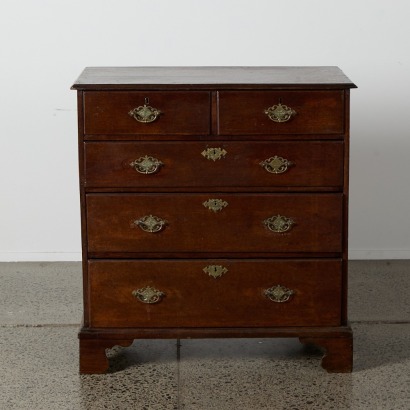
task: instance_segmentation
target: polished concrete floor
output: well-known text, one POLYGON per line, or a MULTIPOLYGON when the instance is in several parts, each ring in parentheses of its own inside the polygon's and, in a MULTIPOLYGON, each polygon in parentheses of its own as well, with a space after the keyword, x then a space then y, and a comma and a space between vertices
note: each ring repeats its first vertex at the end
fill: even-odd
POLYGON ((81 317, 81 267, 79 263, 0 263, 0 410, 117 409, 186 409, 190 410, 329 409, 350 409, 383 410, 410 409, 410 260, 404 261, 351 261, 350 266, 350 318, 354 332, 354 370, 352 374, 328 374, 319 366, 321 352, 305 348, 295 339, 146 340, 135 341, 131 348, 114 348, 108 352, 110 359, 110 372, 104 375, 78 375, 78 346, 77 333, 81 317))

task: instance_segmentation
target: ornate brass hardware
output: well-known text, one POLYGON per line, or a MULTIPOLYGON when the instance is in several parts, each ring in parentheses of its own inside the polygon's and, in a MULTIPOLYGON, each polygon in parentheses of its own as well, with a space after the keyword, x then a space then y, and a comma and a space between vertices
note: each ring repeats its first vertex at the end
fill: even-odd
POLYGON ((149 103, 149 98, 145 98, 145 102, 143 106, 139 106, 131 110, 128 114, 132 117, 139 122, 144 123, 150 123, 156 120, 161 113, 163 113, 161 111, 148 105, 149 103))
POLYGON ((218 160, 224 157, 227 153, 227 152, 225 149, 221 148, 208 148, 201 152, 201 153, 206 159, 214 161, 218 160))
POLYGON ((214 212, 216 212, 220 211, 227 206, 228 206, 228 203, 225 201, 221 199, 208 199, 207 201, 203 202, 203 206, 214 212))
POLYGON ((215 279, 219 278, 220 277, 224 274, 228 272, 228 269, 220 265, 210 265, 203 268, 203 271, 215 279))
POLYGON ((133 224, 137 226, 145 232, 154 233, 158 232, 162 230, 166 224, 166 221, 156 216, 150 215, 141 218, 133 222, 133 224))
POLYGON ((150 156, 145 155, 144 157, 141 157, 130 163, 131 168, 132 167, 138 172, 142 174, 153 174, 157 172, 162 165, 164 165, 162 162, 155 158, 150 156))
POLYGON ((280 174, 286 172, 291 165, 293 165, 294 164, 290 161, 281 157, 276 156, 272 157, 271 157, 261 162, 260 165, 267 171, 271 173, 278 174, 280 174))
POLYGON ((281 285, 276 285, 276 286, 269 288, 264 291, 264 295, 274 302, 279 303, 287 302, 295 293, 294 291, 285 287, 281 285))
POLYGON ((146 287, 132 291, 132 295, 140 301, 140 302, 148 304, 154 304, 160 302, 165 295, 164 293, 156 289, 149 286, 146 287))
POLYGON ((289 107, 285 105, 282 105, 280 101, 279 104, 275 105, 264 110, 264 113, 268 115, 268 116, 272 121, 280 123, 289 121, 292 117, 296 115, 296 111, 289 107))
POLYGON ((273 232, 277 233, 281 233, 289 231, 294 224, 293 220, 284 216, 278 215, 269 218, 263 221, 263 223, 267 228, 273 232))

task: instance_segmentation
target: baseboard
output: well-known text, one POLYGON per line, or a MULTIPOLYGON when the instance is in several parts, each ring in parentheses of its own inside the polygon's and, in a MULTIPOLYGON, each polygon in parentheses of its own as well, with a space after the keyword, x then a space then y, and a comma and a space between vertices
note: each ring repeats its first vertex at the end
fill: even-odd
POLYGON ((410 250, 349 250, 349 260, 383 260, 404 259, 410 259, 410 250))
MULTIPOLYGON (((81 261, 81 252, 0 252, 0 262, 36 261, 81 261)), ((404 259, 410 259, 410 250, 349 250, 349 260, 381 260, 404 259)))
POLYGON ((26 262, 31 261, 38 262, 71 261, 81 261, 81 252, 0 252, 0 262, 18 262, 22 261, 26 262))

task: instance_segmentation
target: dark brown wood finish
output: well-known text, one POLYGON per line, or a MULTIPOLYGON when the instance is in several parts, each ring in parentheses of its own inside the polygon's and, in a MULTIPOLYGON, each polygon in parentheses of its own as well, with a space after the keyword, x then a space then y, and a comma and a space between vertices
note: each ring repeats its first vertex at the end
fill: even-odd
POLYGON ((227 203, 226 207, 216 212, 207 208, 204 203, 215 196, 200 194, 156 194, 112 195, 88 194, 87 198, 88 244, 90 252, 215 252, 342 252, 342 198, 340 194, 287 194, 219 194, 217 198, 227 203), (279 233, 273 232, 264 225, 264 221, 278 215, 291 218, 294 224, 287 232, 279 233), (150 214, 167 222, 161 231, 153 233, 142 230, 134 222, 150 214))
POLYGON ((159 92, 155 91, 139 92, 98 92, 86 91, 84 95, 84 108, 85 114, 84 131, 86 135, 105 134, 125 134, 156 135, 169 134, 208 135, 210 131, 210 92, 159 92), (139 122, 128 113, 134 109, 146 105, 161 111, 156 121, 148 123, 139 122))
POLYGON ((112 340, 96 339, 82 339, 80 345, 80 374, 100 374, 104 373, 108 370, 109 364, 106 354, 106 349, 111 348, 115 345, 116 346, 128 347, 133 343, 133 339, 110 341, 112 340))
POLYGON ((347 326, 327 327, 323 326, 317 327, 311 326, 307 327, 275 327, 253 328, 125 328, 99 328, 87 329, 83 328, 79 335, 80 341, 80 357, 84 357, 80 365, 80 373, 103 373, 108 370, 108 361, 105 354, 105 349, 116 346, 129 346, 134 339, 147 339, 158 338, 171 339, 194 338, 224 338, 233 337, 237 338, 264 337, 289 338, 299 337, 302 344, 321 346, 325 351, 322 361, 322 367, 330 373, 347 373, 353 371, 353 336, 351 328, 347 326))
POLYGON ((343 91, 220 91, 219 96, 219 135, 251 135, 260 134, 264 135, 275 134, 285 135, 290 134, 335 134, 342 135, 344 130, 343 91), (264 111, 280 103, 292 109, 297 113, 288 122, 273 122, 264 111))
POLYGON ((84 327, 89 327, 89 321, 88 316, 89 308, 88 275, 88 253, 87 230, 86 203, 85 180, 85 171, 84 166, 85 158, 83 139, 83 127, 84 123, 83 108, 83 92, 78 90, 77 97, 78 121, 78 131, 79 175, 80 201, 81 222, 82 254, 83 291, 83 311, 84 309, 83 321, 84 327))
POLYGON ((302 344, 312 344, 321 347, 326 351, 322 359, 322 367, 330 373, 350 373, 353 369, 353 339, 352 334, 348 335, 349 337, 328 338, 314 337, 301 337, 300 340, 302 344))
POLYGON ((90 322, 92 327, 163 327, 171 323, 178 327, 230 327, 295 326, 317 325, 335 326, 340 325, 341 261, 335 260, 221 260, 216 260, 108 261, 90 261, 89 266, 90 277, 91 315, 90 322), (160 303, 149 305, 142 303, 132 295, 132 291, 150 286, 163 292, 164 296, 160 303), (280 284, 295 292, 289 301, 281 303, 272 301, 264 295, 264 291, 280 284), (221 265, 227 270, 221 277, 215 278, 202 270, 210 265, 221 265))
POLYGON ((350 150, 350 90, 345 90, 345 130, 344 153, 344 172, 343 195, 343 247, 342 288, 343 289, 342 296, 342 324, 346 325, 348 322, 348 226, 349 204, 349 172, 350 150))
POLYGON ((339 141, 273 142, 231 142, 219 141, 213 144, 209 142, 186 142, 182 145, 178 142, 89 142, 85 144, 85 157, 86 187, 107 187, 121 188, 136 187, 143 188, 152 187, 156 188, 189 187, 198 189, 216 187, 240 187, 244 190, 263 187, 313 187, 317 188, 332 187, 336 190, 340 190, 343 184, 343 143, 339 141), (154 174, 145 174, 137 171, 133 165, 137 159, 141 159, 147 156, 154 158, 163 163, 154 174), (277 174, 269 172, 261 163, 276 156, 293 162, 283 173, 277 174), (206 150, 213 148, 223 150, 227 153, 217 159, 206 159, 206 150))
POLYGON ((71 89, 84 90, 129 90, 140 89, 144 90, 167 89, 210 89, 214 90, 227 89, 287 89, 336 89, 357 88, 350 80, 338 67, 326 66, 319 67, 313 66, 311 67, 87 67, 74 84, 71 89))
POLYGON ((84 322, 80 334, 80 373, 103 373, 109 366, 104 350, 115 345, 128 346, 134 338, 234 337, 299 337, 302 343, 313 343, 327 350, 321 365, 329 372, 352 371, 352 332, 347 323, 347 234, 349 123, 349 89, 356 86, 336 67, 110 67, 86 69, 72 88, 78 89, 80 181, 81 192, 84 288, 84 322), (150 213, 166 220, 166 228, 157 233, 144 232, 132 222, 150 213), (287 105, 297 112, 288 122, 274 123, 263 111, 278 102, 287 105), (142 125, 129 115, 129 111, 147 103, 162 112, 154 122, 142 125), (295 223, 287 233, 277 233, 267 230, 262 221, 278 214, 292 218, 295 223), (165 295, 160 302, 153 304, 142 303, 132 296, 132 291, 147 286, 159 288, 165 295), (140 174, 129 164, 144 156, 156 157, 163 165, 152 175, 140 174), (295 291, 290 300, 282 303, 270 301, 264 294, 265 289, 279 284, 295 291), (259 163, 275 156, 289 160, 293 163, 283 174, 270 174, 259 163), (223 199, 228 205, 219 212, 213 212, 202 205, 209 199, 223 199), (206 148, 219 148, 227 152, 221 159, 208 160, 202 153, 206 148), (215 279, 202 270, 211 265, 224 266, 228 272, 215 279))

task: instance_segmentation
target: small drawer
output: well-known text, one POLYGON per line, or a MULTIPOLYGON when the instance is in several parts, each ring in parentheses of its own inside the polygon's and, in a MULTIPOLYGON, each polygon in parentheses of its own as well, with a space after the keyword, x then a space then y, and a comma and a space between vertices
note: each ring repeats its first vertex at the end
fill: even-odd
POLYGON ((342 194, 245 194, 210 193, 202 194, 92 194, 86 195, 88 224, 88 248, 90 252, 142 252, 146 253, 177 252, 284 252, 340 252, 342 248, 342 194))
POLYGON ((264 188, 285 187, 289 190, 293 187, 330 188, 339 189, 343 183, 343 141, 259 142, 160 142, 142 142, 85 142, 85 171, 86 187, 105 188, 173 188, 223 187, 264 188))
POLYGON ((165 92, 148 91, 144 92, 98 92, 90 91, 84 93, 84 130, 85 136, 90 135, 116 135, 120 136, 126 134, 133 135, 165 135, 169 134, 184 135, 208 135, 210 130, 210 92, 177 92, 173 91, 165 92))
POLYGON ((218 134, 223 135, 255 135, 324 134, 344 134, 344 95, 342 91, 242 91, 224 91, 219 93, 219 121, 218 134))
POLYGON ((276 326, 336 326, 341 324, 341 260, 167 260, 115 261, 89 260, 90 325, 94 327, 251 327, 276 326))

